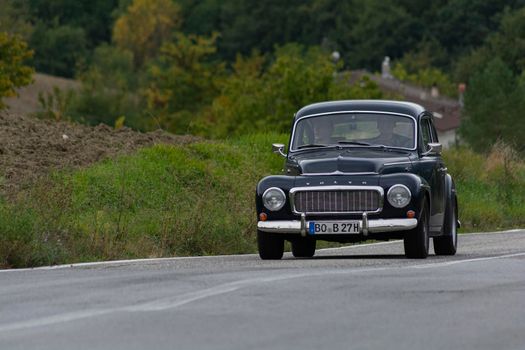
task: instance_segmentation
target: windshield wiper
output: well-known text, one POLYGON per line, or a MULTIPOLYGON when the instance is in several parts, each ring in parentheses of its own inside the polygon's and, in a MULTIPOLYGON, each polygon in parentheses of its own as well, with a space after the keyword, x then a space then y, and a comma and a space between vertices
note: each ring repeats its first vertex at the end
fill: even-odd
POLYGON ((328 145, 322 144, 307 144, 299 146, 298 145, 297 149, 310 148, 319 147, 317 148, 322 147, 328 147, 328 145))
POLYGON ((406 153, 407 151, 406 149, 402 149, 398 147, 394 146, 388 146, 381 144, 373 144, 375 145, 370 145, 371 147, 378 148, 384 151, 393 152, 397 152, 406 153))
POLYGON ((376 148, 380 149, 384 151, 389 151, 406 152, 406 150, 399 149, 398 147, 392 146, 388 146, 381 144, 372 144, 364 142, 354 141, 339 141, 338 144, 344 144, 355 145, 364 146, 372 148, 376 148))
POLYGON ((367 146, 371 146, 371 144, 365 142, 351 141, 338 141, 338 144, 343 144, 356 145, 367 146))

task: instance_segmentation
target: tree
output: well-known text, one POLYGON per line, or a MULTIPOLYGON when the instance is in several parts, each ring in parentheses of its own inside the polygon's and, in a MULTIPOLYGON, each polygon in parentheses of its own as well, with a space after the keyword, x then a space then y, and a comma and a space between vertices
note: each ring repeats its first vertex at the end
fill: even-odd
POLYGON ((374 70, 379 70, 381 62, 386 55, 392 58, 401 57, 403 53, 414 47, 421 38, 421 29, 417 26, 418 22, 402 7, 391 1, 375 0, 354 3, 353 9, 357 13, 355 22, 351 30, 347 43, 349 50, 343 57, 349 61, 350 66, 362 68, 363 67, 374 70))
POLYGON ((146 91, 146 95, 149 113, 156 116, 156 124, 175 132, 186 132, 196 112, 206 105, 210 104, 219 91, 218 85, 224 71, 224 66, 209 60, 216 51, 217 33, 209 37, 176 33, 173 41, 165 43, 161 48, 159 59, 149 67, 149 85, 146 91))
POLYGON ((118 4, 118 0, 98 0, 82 1, 60 0, 26 0, 22 1, 14 0, 7 0, 22 3, 26 3, 31 15, 30 19, 34 22, 43 22, 47 27, 66 26, 77 28, 81 28, 84 32, 87 45, 91 50, 103 42, 108 42, 111 38, 111 32, 113 21, 112 13, 118 4))
MULTIPOLYGON (((14 3, 13 7, 20 13, 21 19, 33 24, 33 30, 29 41, 30 45, 35 51, 34 63, 37 70, 45 73, 69 77, 73 77, 90 63, 91 56, 95 48, 102 43, 110 41, 112 28, 114 19, 112 13, 118 4, 118 0, 101 0, 81 1, 59 0, 2 0, 14 3)), ((0 23, 2 14, 0 6, 0 23)), ((16 17, 9 15, 12 20, 16 17)))
POLYGON ((520 9, 512 11, 509 9, 505 10, 501 17, 499 24, 499 29, 487 36, 482 46, 478 47, 469 54, 462 57, 459 61, 456 68, 456 76, 458 80, 467 81, 476 73, 484 69, 488 63, 496 57, 498 57, 512 70, 514 74, 518 75, 525 70, 525 6, 520 9))
POLYGON ((189 0, 176 0, 181 6, 184 20, 182 26, 183 33, 190 33, 200 35, 209 35, 215 31, 221 30, 221 12, 224 1, 220 0, 203 0, 199 1, 189 0))
POLYGON ((492 31, 497 30, 498 22, 495 18, 506 6, 514 5, 515 1, 511 0, 494 0, 490 1, 482 0, 451 0, 439 7, 436 11, 434 18, 431 22, 430 27, 441 45, 447 48, 450 54, 457 55, 465 52, 482 44, 486 38, 492 31))
POLYGON ((10 35, 4 32, 0 32, 0 110, 6 107, 5 106, 1 99, 4 97, 16 96, 16 88, 30 84, 32 80, 33 69, 24 63, 32 57, 33 52, 27 48, 27 44, 18 36, 14 35, 10 35))
POLYGON ((95 50, 90 68, 78 76, 82 82, 82 87, 75 95, 68 107, 68 113, 74 119, 94 125, 101 123, 113 125, 118 118, 124 116, 127 124, 138 128, 142 126, 137 117, 140 112, 140 100, 137 93, 141 72, 135 72, 133 65, 133 55, 129 52, 106 44, 100 46, 95 50))
POLYGON ((29 38, 32 32, 32 25, 29 20, 29 10, 26 2, 11 0, 4 0, 0 2, 0 32, 6 32, 12 34, 19 34, 25 41, 29 38))
POLYGON ((488 38, 488 44, 493 54, 498 54, 509 67, 517 74, 525 70, 525 7, 524 7, 516 11, 511 11, 508 7, 501 18, 500 29, 496 32, 491 34, 488 38))
POLYGON ((253 50, 258 50, 264 53, 272 51, 275 45, 283 45, 290 42, 297 41, 302 29, 302 18, 298 12, 304 1, 300 0, 290 0, 286 1, 274 0, 257 1, 240 0, 236 1, 225 1, 221 11, 221 18, 222 28, 217 29, 221 34, 221 39, 218 46, 225 58, 233 60, 237 53, 248 55, 253 50))
POLYGON ((336 74, 336 67, 330 59, 330 52, 326 52, 317 47, 308 48, 294 43, 277 48, 274 58, 262 56, 256 53, 246 59, 238 55, 234 68, 234 73, 225 79, 220 94, 214 99, 211 108, 204 110, 199 120, 200 133, 207 136, 222 137, 257 132, 288 132, 293 114, 301 107, 310 103, 336 99, 363 98, 381 98, 381 93, 374 83, 364 80, 352 86, 346 77, 339 78, 336 74))
POLYGON ((467 91, 465 95, 465 111, 460 130, 461 134, 468 143, 477 150, 488 151, 499 139, 511 145, 523 148, 522 144, 522 128, 518 127, 522 125, 521 114, 525 102, 523 98, 525 90, 525 84, 518 84, 509 67, 500 58, 495 58, 488 64, 484 70, 475 75, 469 82, 467 91))
POLYGON ((86 37, 84 30, 82 28, 65 25, 61 26, 56 23, 52 27, 48 27, 44 22, 38 22, 35 27, 30 43, 31 47, 35 50, 35 57, 34 62, 36 70, 51 74, 70 78, 74 76, 78 64, 85 60, 88 53, 86 37))
POLYGON ((136 67, 142 67, 145 63, 158 54, 160 48, 164 42, 171 38, 172 31, 180 26, 180 7, 171 0, 134 0, 132 4, 128 7, 126 13, 117 19, 113 29, 113 40, 118 47, 122 49, 131 51, 133 53, 136 67))

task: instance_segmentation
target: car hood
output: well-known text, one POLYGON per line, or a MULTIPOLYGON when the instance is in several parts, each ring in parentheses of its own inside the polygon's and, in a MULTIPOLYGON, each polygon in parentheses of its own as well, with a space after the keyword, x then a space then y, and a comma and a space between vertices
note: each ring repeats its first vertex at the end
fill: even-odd
POLYGON ((380 149, 368 149, 352 148, 354 149, 330 150, 307 152, 292 157, 290 165, 297 169, 297 174, 309 175, 314 174, 347 173, 382 173, 387 169, 391 171, 407 171, 411 164, 408 154, 387 151, 380 149))

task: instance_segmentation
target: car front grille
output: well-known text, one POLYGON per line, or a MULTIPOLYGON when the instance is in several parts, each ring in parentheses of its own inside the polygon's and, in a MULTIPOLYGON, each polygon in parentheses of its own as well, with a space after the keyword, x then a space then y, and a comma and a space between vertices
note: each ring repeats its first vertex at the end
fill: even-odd
POLYGON ((300 213, 348 213, 371 212, 377 212, 381 210, 382 202, 382 193, 377 190, 360 189, 358 190, 332 190, 298 191, 293 194, 293 201, 294 211, 300 213))

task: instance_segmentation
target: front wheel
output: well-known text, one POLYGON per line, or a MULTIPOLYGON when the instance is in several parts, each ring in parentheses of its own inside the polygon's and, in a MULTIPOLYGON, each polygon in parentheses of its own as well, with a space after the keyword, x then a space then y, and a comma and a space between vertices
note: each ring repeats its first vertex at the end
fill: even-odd
POLYGON ((429 210, 426 201, 425 201, 421 208, 421 212, 419 220, 417 227, 405 233, 404 244, 405 254, 407 258, 414 258, 423 259, 428 256, 429 248, 429 210))
POLYGON ((301 237, 291 241, 292 253, 294 257, 301 258, 310 258, 314 256, 316 247, 316 240, 309 237, 301 237))
POLYGON ((264 232, 257 230, 257 239, 259 255, 261 259, 266 260, 278 260, 282 258, 284 251, 284 239, 275 234, 264 232))
POLYGON ((433 238, 434 250, 436 255, 455 255, 457 250, 457 210, 454 197, 450 202, 445 218, 445 222, 443 230, 443 236, 433 238))

